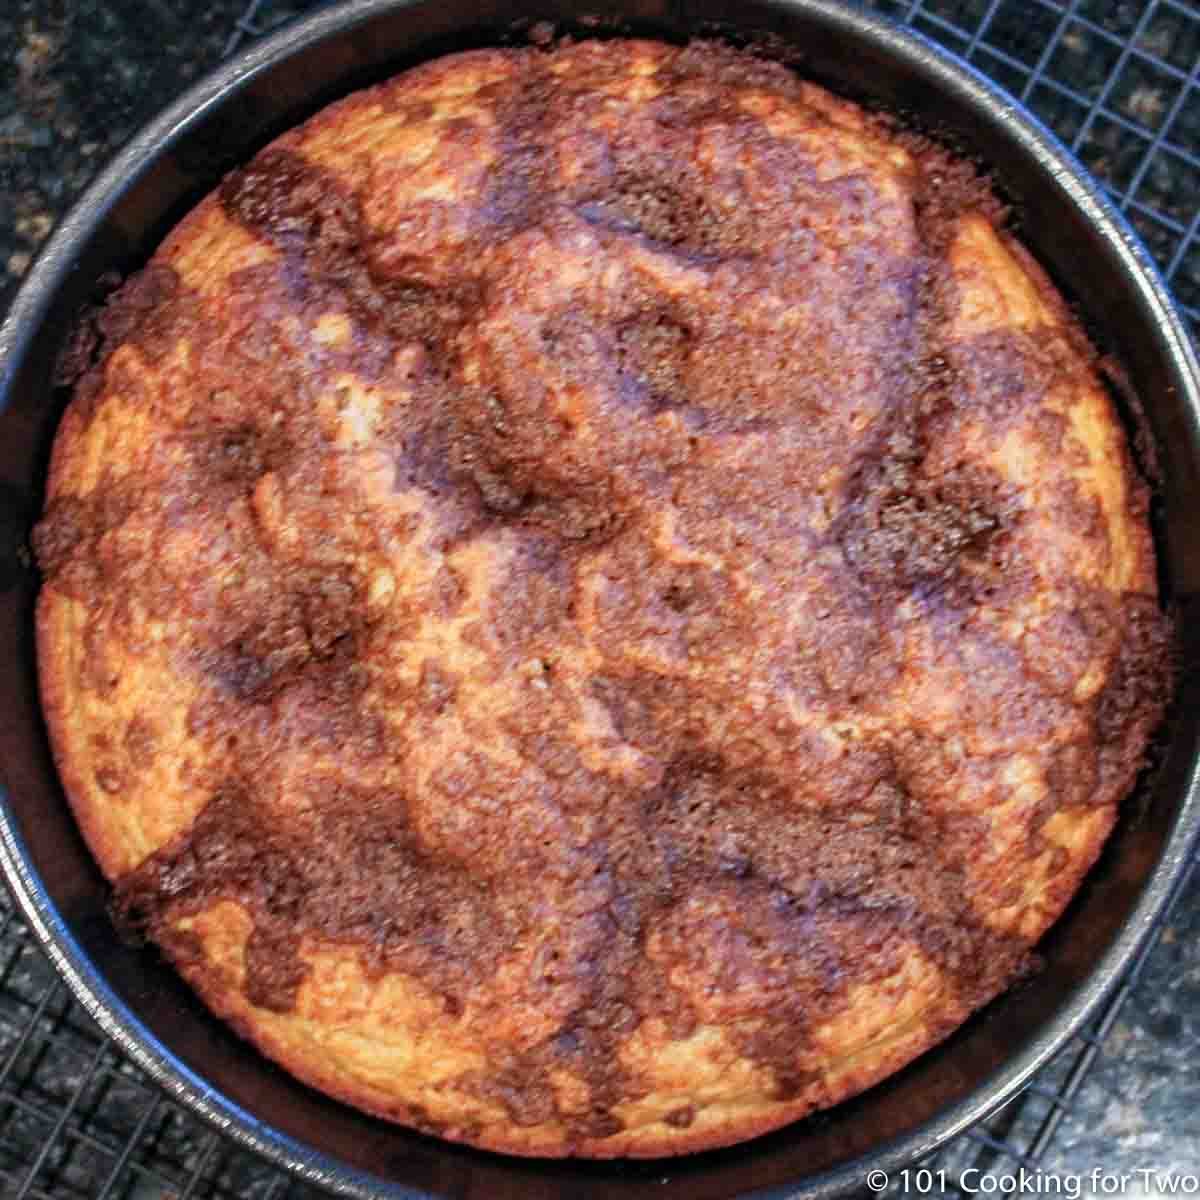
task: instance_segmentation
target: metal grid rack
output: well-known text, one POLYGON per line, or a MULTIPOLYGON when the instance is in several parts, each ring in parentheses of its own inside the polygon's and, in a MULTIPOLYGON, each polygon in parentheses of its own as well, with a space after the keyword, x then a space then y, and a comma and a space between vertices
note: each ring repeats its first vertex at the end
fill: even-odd
MULTIPOLYGON (((1200 0, 866 0, 867 4, 919 30, 967 59, 1027 104, 1054 129, 1103 183, 1147 244, 1200 335, 1200 0)), ((316 1200, 323 1194, 244 1152, 176 1106, 111 1046, 69 995, 0 888, 0 1195, 15 1200, 316 1200)), ((1106 1008, 1014 1102, 927 1162, 953 1180, 969 1167, 999 1173, 1042 1166, 1061 1123, 1104 1048, 1107 1037, 1159 944, 1165 918, 1106 1008)), ((228 33, 227 52, 328 0, 252 0, 228 33)), ((1200 855, 1176 890, 1194 905, 1200 895, 1200 855)))

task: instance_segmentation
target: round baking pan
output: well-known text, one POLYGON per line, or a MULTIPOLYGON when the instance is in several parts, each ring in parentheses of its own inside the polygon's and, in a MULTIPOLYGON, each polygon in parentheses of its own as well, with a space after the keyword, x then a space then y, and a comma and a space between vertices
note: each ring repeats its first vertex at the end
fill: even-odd
POLYGON ((1056 141, 1025 112, 970 69, 909 32, 825 0, 606 0, 525 4, 501 0, 350 0, 248 49, 202 81, 140 133, 92 185, 49 240, 0 329, 0 660, 7 664, 0 688, 0 863, 27 921, 81 1003, 129 1057, 179 1101, 244 1145, 341 1195, 360 1197, 569 1197, 573 1200, 828 1196, 862 1188, 870 1170, 891 1171, 926 1154, 1009 1100, 1102 1003, 1139 947, 1187 860, 1198 821, 1197 753, 1200 707, 1196 702, 1198 646, 1190 616, 1200 584, 1200 374, 1188 337, 1139 242, 1056 141), (66 397, 54 369, 79 315, 119 277, 143 264, 167 230, 228 171, 275 135, 341 94, 446 51, 519 39, 536 18, 599 36, 626 31, 678 39, 707 31, 754 41, 835 90, 906 117, 986 164, 1012 207, 1020 235, 1080 310, 1097 344, 1125 368, 1124 411, 1142 446, 1157 446, 1156 525, 1164 592, 1181 616, 1180 688, 1155 770, 1125 806, 1119 826, 1073 904, 1040 946, 1045 968, 893 1078, 837 1108, 736 1148, 673 1160, 613 1164, 507 1158, 448 1144, 370 1119, 295 1082, 214 1019, 152 950, 123 944, 108 917, 106 886, 74 827, 49 753, 38 702, 31 615, 38 582, 25 549, 29 524, 39 509, 49 445, 66 397))

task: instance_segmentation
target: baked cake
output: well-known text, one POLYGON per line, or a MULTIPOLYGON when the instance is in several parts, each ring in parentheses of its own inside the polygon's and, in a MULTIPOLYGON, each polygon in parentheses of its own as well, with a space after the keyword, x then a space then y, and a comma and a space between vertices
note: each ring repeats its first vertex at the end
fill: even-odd
POLYGON ((1095 859, 1133 782, 1168 688, 1146 497, 1093 353, 1045 276, 1004 228, 1004 211, 970 165, 745 51, 618 40, 454 54, 341 101, 275 142, 195 208, 97 319, 102 342, 60 425, 36 548, 45 574, 38 631, 45 708, 64 786, 124 918, 153 938, 216 1013, 303 1080, 374 1114, 483 1147, 533 1155, 662 1155, 731 1144, 842 1100, 900 1068, 1031 968, 1031 950, 1095 859))

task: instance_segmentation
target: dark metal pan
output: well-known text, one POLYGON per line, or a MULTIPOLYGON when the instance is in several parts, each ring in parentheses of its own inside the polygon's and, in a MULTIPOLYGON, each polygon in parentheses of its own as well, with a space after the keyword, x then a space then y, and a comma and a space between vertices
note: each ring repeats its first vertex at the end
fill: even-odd
POLYGON ((639 1200, 643 1197, 829 1196, 862 1187, 871 1170, 892 1171, 937 1147, 1012 1097, 1100 1005, 1134 955, 1186 862, 1200 815, 1198 767, 1200 640, 1194 633, 1200 574, 1200 371, 1187 336, 1141 244, 1050 134, 976 73, 910 33, 827 0, 545 0, 535 7, 512 0, 349 0, 241 53, 197 85, 140 133, 97 179, 51 237, 0 329, 0 746, 6 790, 0 791, 0 864, 28 922, 80 1001, 127 1054, 178 1100, 246 1146, 345 1196, 639 1200), (1014 208, 1022 236, 1081 311, 1097 344, 1124 363, 1161 461, 1157 530, 1165 590, 1181 615, 1184 660, 1180 688, 1157 770, 1126 807, 1119 828, 1068 913, 1043 942, 1045 969, 1032 981, 1004 996, 905 1071, 838 1108, 739 1147, 670 1161, 606 1164, 517 1160, 456 1147, 375 1121, 303 1087, 261 1057, 207 1013, 156 954, 121 944, 107 915, 105 885, 74 828, 48 749, 37 695, 31 613, 37 582, 23 545, 40 502, 48 448, 66 397, 53 380, 54 363, 79 310, 96 299, 106 273, 134 270, 189 207, 272 136, 341 94, 440 52, 505 40, 534 17, 574 24, 603 33, 621 29, 679 39, 710 28, 762 36, 810 76, 843 93, 906 116, 987 164, 1014 208))

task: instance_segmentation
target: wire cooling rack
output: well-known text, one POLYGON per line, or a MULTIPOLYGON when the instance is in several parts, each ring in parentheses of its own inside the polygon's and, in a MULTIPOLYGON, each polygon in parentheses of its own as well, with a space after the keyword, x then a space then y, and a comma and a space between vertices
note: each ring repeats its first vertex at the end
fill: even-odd
MULTIPOLYGON (((1054 129, 1103 183, 1150 248, 1196 332, 1200 333, 1200 3, 1166 0, 875 0, 869 4, 961 54, 1023 101, 1054 129)), ((0 888, 0 1197, 16 1200, 315 1200, 323 1194, 241 1150, 173 1104, 111 1045, 71 998, 0 888)), ((1100 1058, 1116 1054, 1110 1036, 1125 1005, 1144 985, 1170 919, 1165 916, 1105 1010, 1016 1100, 926 1163, 951 1192, 970 1168, 997 1176, 1046 1166, 1056 1135, 1100 1058)), ((231 12, 224 53, 319 5, 323 0, 252 0, 242 13, 231 12)), ((1200 903, 1200 856, 1176 888, 1188 909, 1200 903)), ((165 0, 139 0, 150 18, 165 0)))

